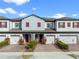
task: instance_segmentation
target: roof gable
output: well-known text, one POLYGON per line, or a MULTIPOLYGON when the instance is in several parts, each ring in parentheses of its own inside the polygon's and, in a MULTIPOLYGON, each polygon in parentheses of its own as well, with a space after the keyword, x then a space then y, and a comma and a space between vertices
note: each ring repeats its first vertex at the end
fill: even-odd
POLYGON ((41 19, 45 21, 44 19, 34 14, 27 16, 23 18, 22 19, 22 20, 29 17, 33 16, 41 19))

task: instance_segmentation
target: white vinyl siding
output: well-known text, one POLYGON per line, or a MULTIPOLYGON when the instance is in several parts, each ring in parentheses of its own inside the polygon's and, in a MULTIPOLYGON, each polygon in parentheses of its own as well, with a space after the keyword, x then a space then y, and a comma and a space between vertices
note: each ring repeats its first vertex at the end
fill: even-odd
POLYGON ((36 30, 42 31, 40 30, 45 30, 45 21, 44 20, 34 16, 31 16, 22 20, 22 31, 27 31, 25 30, 29 31, 36 30), (38 27, 37 24, 39 21, 41 23, 41 27, 38 27), (29 22, 30 26, 28 27, 26 27, 26 22, 29 22))

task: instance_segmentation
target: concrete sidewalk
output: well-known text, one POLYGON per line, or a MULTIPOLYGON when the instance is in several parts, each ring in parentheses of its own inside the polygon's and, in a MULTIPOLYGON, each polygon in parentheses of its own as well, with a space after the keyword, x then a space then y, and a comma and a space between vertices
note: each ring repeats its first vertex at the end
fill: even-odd
POLYGON ((23 55, 22 57, 23 53, 11 53, 5 52, 7 53, 0 53, 0 59, 23 59, 23 55))
POLYGON ((74 59, 74 58, 66 54, 58 53, 54 54, 56 53, 34 53, 32 57, 29 59, 74 59))

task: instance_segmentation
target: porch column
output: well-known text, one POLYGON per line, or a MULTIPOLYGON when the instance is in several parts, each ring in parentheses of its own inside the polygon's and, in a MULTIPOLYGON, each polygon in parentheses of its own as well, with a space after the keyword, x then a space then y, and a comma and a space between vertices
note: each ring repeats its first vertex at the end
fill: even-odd
POLYGON ((31 40, 35 40, 35 34, 31 34, 31 40))

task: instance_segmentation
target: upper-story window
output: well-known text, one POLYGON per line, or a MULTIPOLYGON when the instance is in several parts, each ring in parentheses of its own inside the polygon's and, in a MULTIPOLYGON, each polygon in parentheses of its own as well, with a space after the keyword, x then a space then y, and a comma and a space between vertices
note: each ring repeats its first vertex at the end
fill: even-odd
POLYGON ((67 27, 71 27, 71 23, 69 21, 67 24, 67 27))
POLYGON ((73 28, 79 28, 79 22, 73 22, 73 28))
POLYGON ((0 22, 0 28, 7 28, 7 22, 0 22))
POLYGON ((29 27, 29 22, 26 22, 26 27, 29 27))
POLYGON ((15 25, 16 28, 20 28, 21 25, 19 25, 21 24, 16 22, 15 25))
POLYGON ((65 22, 59 22, 58 24, 58 28, 65 28, 65 22))
POLYGON ((37 27, 41 27, 41 22, 38 22, 37 25, 37 27))
POLYGON ((48 29, 50 26, 50 24, 48 22, 47 25, 48 29))

